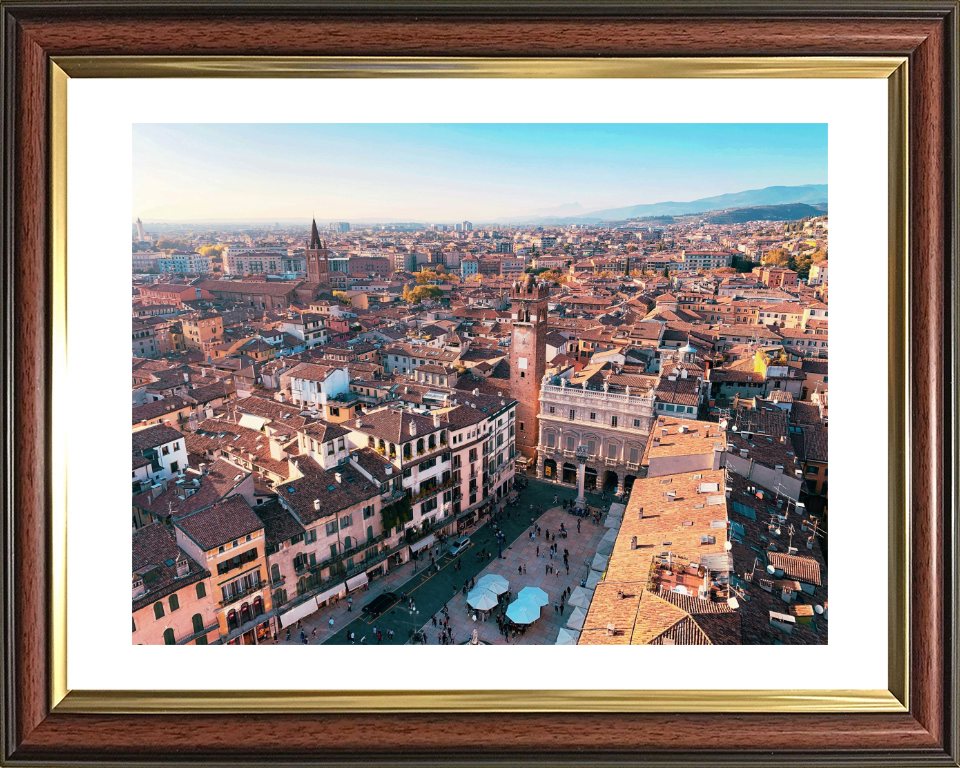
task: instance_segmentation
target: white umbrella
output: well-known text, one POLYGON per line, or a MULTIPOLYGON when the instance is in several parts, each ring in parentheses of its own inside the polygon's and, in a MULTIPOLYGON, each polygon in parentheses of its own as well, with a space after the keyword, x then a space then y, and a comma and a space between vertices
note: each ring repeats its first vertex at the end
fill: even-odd
POLYGON ((549 604, 549 598, 546 592, 542 589, 538 587, 528 587, 521 589, 518 595, 518 599, 523 600, 527 600, 539 606, 545 606, 549 604))
POLYGON ((596 571, 591 571, 588 576, 586 580, 586 588, 590 590, 595 589, 597 585, 602 579, 601 574, 596 571))
POLYGON ((596 554, 608 557, 612 554, 614 547, 613 542, 605 541, 601 541, 596 550, 596 554))
POLYGON ((608 558, 602 555, 598 554, 594 557, 591 567, 592 570, 601 572, 605 571, 608 563, 608 558))
POLYGON ((618 536, 618 532, 612 529, 607 531, 607 532, 601 540, 601 542, 605 542, 614 543, 618 536))
POLYGON ((617 517, 623 517, 625 510, 625 505, 620 503, 613 503, 610 507, 608 514, 617 517))
POLYGON ((586 609, 590 604, 593 598, 593 592, 582 587, 577 586, 572 592, 567 604, 574 607, 581 607, 586 609))
POLYGON ((476 589, 486 589, 498 595, 502 594, 509 589, 509 583, 507 579, 502 576, 495 574, 487 574, 477 581, 476 589))
POLYGON ((555 645, 577 645, 578 641, 579 633, 575 631, 564 628, 560 628, 555 645))
POLYGON ((529 624, 536 620, 540 617, 540 606, 526 600, 518 600, 509 605, 506 613, 507 617, 516 624, 529 624))
POLYGON ((585 612, 581 607, 576 607, 567 622, 567 627, 578 631, 582 630, 586 616, 585 612))
POLYGON ((467 599, 468 604, 472 607, 481 610, 489 610, 498 606, 498 599, 496 594, 486 589, 477 588, 468 594, 467 599))

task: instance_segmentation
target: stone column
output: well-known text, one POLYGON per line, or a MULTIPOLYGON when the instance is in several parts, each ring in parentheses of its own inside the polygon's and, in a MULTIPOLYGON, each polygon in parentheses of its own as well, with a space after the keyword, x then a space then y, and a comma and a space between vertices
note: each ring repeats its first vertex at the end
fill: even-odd
POLYGON ((585 466, 588 456, 587 450, 586 446, 580 445, 576 450, 576 457, 578 461, 578 474, 577 478, 578 488, 578 495, 575 503, 579 506, 585 505, 585 493, 584 489, 585 483, 585 466))

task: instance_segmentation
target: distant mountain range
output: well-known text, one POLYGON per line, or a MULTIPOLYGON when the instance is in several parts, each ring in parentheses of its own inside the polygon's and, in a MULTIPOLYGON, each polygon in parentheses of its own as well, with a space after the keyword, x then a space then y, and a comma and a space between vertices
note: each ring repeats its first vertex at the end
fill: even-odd
POLYGON ((705 213, 703 217, 706 222, 713 224, 726 224, 743 223, 751 221, 791 221, 823 215, 827 209, 825 203, 814 206, 803 203, 737 208, 724 211, 705 213))
MULTIPOLYGON (((827 184, 812 184, 797 186, 776 186, 708 197, 686 202, 667 201, 585 212, 580 203, 569 203, 538 209, 524 216, 479 220, 475 220, 475 227, 491 224, 527 224, 536 225, 593 224, 604 221, 617 221, 643 217, 678 216, 740 208, 802 204, 826 204, 827 199, 827 184)), ((309 225, 310 219, 299 218, 212 219, 178 220, 184 224, 268 224, 277 222, 283 225, 309 225)), ((400 224, 396 219, 364 217, 350 220, 354 225, 377 224, 400 224)), ((173 221, 143 217, 144 224, 168 223, 173 221)), ((821 211, 786 217, 794 218, 821 213, 821 211)), ((435 223, 445 223, 438 219, 435 223)))
POLYGON ((810 204, 827 202, 827 184, 813 184, 798 186, 776 186, 714 196, 686 202, 670 201, 599 210, 575 216, 532 216, 503 219, 501 223, 528 223, 535 224, 596 223, 601 221, 622 220, 641 217, 669 215, 674 216, 735 208, 801 203, 810 204))

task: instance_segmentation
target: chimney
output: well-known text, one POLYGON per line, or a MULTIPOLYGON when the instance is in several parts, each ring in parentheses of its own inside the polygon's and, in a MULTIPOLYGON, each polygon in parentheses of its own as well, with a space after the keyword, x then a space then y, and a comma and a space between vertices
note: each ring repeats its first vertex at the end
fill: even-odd
POLYGON ((434 415, 433 418, 433 424, 434 428, 439 428, 440 426, 440 419, 438 415, 434 415))
POLYGON ((475 396, 478 396, 479 394, 479 389, 474 389, 472 394, 475 396))
POLYGON ((340 472, 335 472, 334 475, 335 479, 338 484, 342 484, 343 480, 342 475, 340 472))
POLYGON ((202 475, 206 475, 208 472, 208 465, 205 463, 201 463, 199 466, 202 475))
POLYGON ((638 519, 643 519, 643 507, 640 507, 638 510, 638 519))
POLYGON ((319 499, 315 499, 313 503, 314 509, 315 511, 319 511, 321 507, 321 503, 319 499))
POLYGON ((278 399, 281 404, 285 403, 286 399, 284 392, 280 392, 278 396, 278 399))
POLYGON ((189 561, 184 557, 178 557, 176 564, 177 570, 177 577, 180 578, 187 576, 189 573, 189 561))
POLYGON ((785 435, 780 437, 780 442, 782 443, 786 443, 787 439, 785 435))
POLYGON ((387 464, 384 468, 385 474, 389 476, 390 475, 392 475, 393 468, 392 464, 387 464))
POLYGON ((417 432, 416 424, 412 419, 409 424, 409 434, 412 436, 416 436, 417 432))
POLYGON ((632 550, 636 550, 637 548, 637 536, 633 536, 631 539, 630 549, 632 550))

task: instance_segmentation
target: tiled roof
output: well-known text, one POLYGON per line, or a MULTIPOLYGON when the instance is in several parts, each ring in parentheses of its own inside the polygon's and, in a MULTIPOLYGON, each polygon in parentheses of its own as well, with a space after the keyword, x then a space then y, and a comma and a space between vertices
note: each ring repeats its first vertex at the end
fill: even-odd
POLYGON ((274 499, 254 508, 254 512, 264 524, 266 547, 273 547, 296 536, 305 532, 304 527, 297 521, 293 515, 284 508, 278 500, 274 499))
POLYGON ((302 477, 277 486, 278 495, 288 509, 292 509, 304 526, 359 504, 369 503, 379 497, 380 489, 349 464, 341 465, 329 473, 309 457, 300 457, 296 462, 302 477), (342 476, 339 483, 335 477, 338 472, 342 476), (319 500, 319 510, 315 503, 319 500))
POLYGON ((208 551, 262 529, 264 525, 243 497, 234 495, 227 499, 178 519, 175 524, 204 550, 208 551))
POLYGON ((135 531, 132 536, 132 573, 142 575, 154 569, 156 577, 149 580, 144 579, 145 594, 132 600, 132 610, 135 612, 185 587, 209 577, 210 573, 204 569, 179 548, 174 535, 164 525, 150 525, 135 531), (176 561, 185 559, 189 564, 189 572, 178 579, 176 561), (165 564, 169 559, 174 561, 172 565, 165 564))
POLYGON ((142 421, 148 421, 184 408, 188 409, 192 406, 181 397, 173 395, 162 399, 146 403, 132 408, 132 423, 136 424, 142 421))
POLYGON ((174 428, 160 424, 136 431, 132 433, 132 450, 137 451, 147 450, 184 438, 183 434, 174 428))
POLYGON ((782 570, 787 577, 809 584, 821 586, 820 571, 820 564, 813 558, 776 552, 772 552, 767 555, 769 563, 778 569, 782 570))

